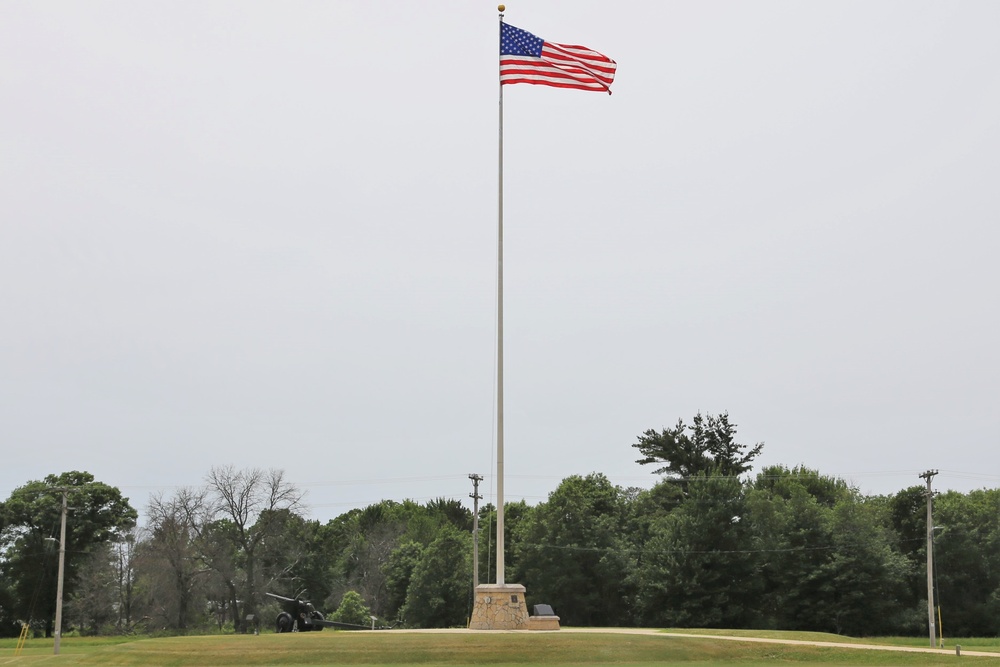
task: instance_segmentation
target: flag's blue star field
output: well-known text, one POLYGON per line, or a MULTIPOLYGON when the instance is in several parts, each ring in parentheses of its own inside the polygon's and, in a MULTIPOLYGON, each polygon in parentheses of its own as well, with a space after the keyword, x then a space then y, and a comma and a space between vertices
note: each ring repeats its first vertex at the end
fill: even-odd
POLYGON ((507 55, 541 57, 544 40, 528 32, 504 23, 501 26, 500 55, 507 55))

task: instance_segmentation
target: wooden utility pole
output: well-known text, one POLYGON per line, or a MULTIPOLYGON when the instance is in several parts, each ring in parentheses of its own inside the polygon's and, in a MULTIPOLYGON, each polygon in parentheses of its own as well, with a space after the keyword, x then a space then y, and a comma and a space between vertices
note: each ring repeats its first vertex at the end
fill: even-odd
POLYGON ((483 477, 477 474, 469 474, 469 478, 473 481, 474 491, 470 496, 474 501, 473 526, 473 584, 474 588, 479 585, 478 560, 478 544, 479 530, 478 501, 483 498, 479 494, 478 490, 479 482, 483 480, 483 477))
POLYGON ((927 515, 926 519, 927 525, 926 537, 927 541, 926 551, 927 557, 927 579, 929 638, 931 649, 936 646, 935 610, 934 597, 933 562, 933 533, 932 502, 934 493, 932 489, 932 478, 939 472, 936 470, 928 470, 918 476, 926 480, 927 488, 925 493, 927 500, 927 515))
POLYGON ((58 655, 60 651, 62 622, 64 578, 66 544, 67 500, 68 488, 61 488, 62 495, 60 529, 57 583, 57 593, 54 638, 54 655, 58 655))

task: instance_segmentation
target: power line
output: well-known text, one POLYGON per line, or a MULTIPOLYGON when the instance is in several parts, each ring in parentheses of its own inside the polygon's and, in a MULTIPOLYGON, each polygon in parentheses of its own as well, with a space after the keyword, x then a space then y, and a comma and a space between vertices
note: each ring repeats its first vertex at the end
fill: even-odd
MULTIPOLYGON (((911 475, 917 471, 905 470, 830 472, 817 471, 782 474, 776 475, 748 474, 740 476, 658 476, 651 473, 644 475, 608 475, 600 472, 611 481, 630 481, 659 483, 697 483, 701 481, 724 479, 737 479, 746 481, 792 479, 829 479, 847 482, 851 477, 890 477, 911 475)), ((295 482, 296 486, 307 489, 328 487, 454 481, 465 480, 466 475, 457 473, 445 475, 327 480, 295 482)), ((169 490, 201 486, 204 482, 200 480, 189 484, 128 484, 116 485, 121 490, 169 490)), ((511 480, 548 480, 561 481, 574 476, 583 477, 587 474, 573 473, 565 475, 513 474, 506 473, 505 478, 511 480)), ((940 470, 950 477, 965 479, 1000 480, 1000 476, 975 472, 940 470)), ((492 481, 493 475, 484 475, 484 479, 492 481)))

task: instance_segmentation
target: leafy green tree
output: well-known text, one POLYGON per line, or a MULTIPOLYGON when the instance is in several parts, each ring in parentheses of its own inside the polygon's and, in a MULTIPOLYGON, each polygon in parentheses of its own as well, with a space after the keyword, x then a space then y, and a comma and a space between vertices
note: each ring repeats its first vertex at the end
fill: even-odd
POLYGON ((268 529, 258 548, 258 569, 260 590, 264 592, 273 591, 300 590, 304 587, 313 597, 313 592, 298 574, 306 559, 311 539, 311 523, 294 511, 287 509, 273 510, 275 516, 266 518, 268 529))
POLYGON ((64 598, 69 600, 76 592, 79 571, 91 552, 107 544, 120 540, 135 524, 138 514, 116 488, 95 480, 88 472, 74 471, 48 476, 43 481, 32 481, 14 490, 0 508, 0 553, 5 554, 0 564, 0 578, 11 583, 10 593, 9 620, 24 619, 42 619, 46 636, 51 636, 54 622, 57 572, 57 540, 59 535, 62 495, 60 489, 68 489, 68 502, 71 509, 67 521, 65 556, 64 598))
POLYGON ((425 508, 411 501, 383 501, 358 510, 354 510, 328 524, 329 530, 336 535, 335 542, 337 546, 334 557, 334 565, 331 572, 333 580, 327 600, 328 604, 336 604, 347 591, 356 590, 368 602, 375 616, 384 617, 388 614, 385 599, 387 594, 385 569, 393 552, 412 530, 427 539, 433 539, 434 525, 425 508))
POLYGON ((340 604, 336 611, 331 615, 331 620, 338 622, 356 625, 366 626, 370 624, 370 620, 371 612, 365 603, 361 595, 354 591, 348 591, 344 595, 340 604))
POLYGON ((445 523, 449 523, 461 531, 469 532, 472 528, 472 512, 459 501, 455 499, 438 498, 428 502, 426 506, 428 513, 437 520, 438 524, 445 523))
POLYGON ((623 535, 631 551, 636 551, 649 539, 652 524, 666 516, 674 509, 683 502, 685 496, 678 480, 666 479, 659 482, 649 489, 626 489, 626 506, 627 516, 625 520, 623 535))
POLYGON ((858 635, 896 632, 906 626, 910 616, 906 598, 906 582, 911 570, 910 562, 897 550, 897 535, 891 524, 889 503, 878 497, 867 499, 838 478, 828 477, 800 466, 790 470, 780 465, 764 469, 747 492, 748 515, 761 558, 760 574, 764 587, 760 600, 759 626, 791 630, 810 630, 858 635))
MULTIPOLYGON (((295 549, 294 562, 286 562, 286 568, 280 572, 283 576, 274 578, 270 592, 287 596, 293 595, 302 590, 306 591, 311 599, 323 602, 330 597, 335 578, 335 555, 340 546, 337 540, 337 532, 331 528, 329 524, 322 524, 318 521, 297 518, 290 524, 284 539, 291 541, 295 549)), ((277 568, 278 557, 282 554, 276 554, 268 559, 274 561, 268 565, 277 568)), ((332 602, 324 608, 333 607, 332 602)))
POLYGON ((760 627, 794 630, 831 630, 830 624, 818 625, 816 620, 829 598, 825 568, 833 551, 833 510, 838 503, 852 498, 852 490, 841 480, 822 476, 817 472, 800 466, 791 470, 782 466, 771 466, 761 471, 747 494, 748 519, 752 527, 755 548, 760 551, 760 575, 763 588, 759 602, 759 613, 753 621, 760 627))
MULTIPOLYGON (((490 503, 480 506, 479 570, 480 583, 496 583, 496 571, 497 519, 496 507, 490 503)), ((527 520, 535 509, 523 500, 504 503, 504 553, 505 573, 519 573, 519 561, 521 550, 516 547, 521 523, 527 520)))
POLYGON ((465 626, 471 593, 471 537, 447 524, 442 529, 438 537, 425 549, 412 574, 402 615, 408 626, 422 628, 454 627, 465 626))
POLYGON ((728 414, 702 416, 699 412, 689 427, 680 419, 675 427, 662 429, 659 433, 652 429, 644 432, 632 446, 640 451, 643 457, 635 461, 642 465, 653 464, 660 466, 652 472, 683 480, 702 474, 714 474, 736 477, 751 469, 751 462, 761 453, 763 442, 750 447, 736 442, 736 425, 730 422, 728 414))
POLYGON ((800 465, 790 469, 780 464, 763 468, 753 482, 753 490, 765 492, 770 497, 789 500, 803 493, 821 506, 832 508, 840 502, 854 497, 856 493, 845 481, 839 478, 822 475, 817 471, 800 465))
POLYGON ((4 579, 0 579, 0 637, 11 637, 16 636, 20 631, 21 627, 16 614, 12 609, 13 605, 13 599, 10 584, 4 579))
POLYGON ((817 576, 824 583, 820 589, 824 599, 823 608, 817 609, 813 617, 814 622, 827 626, 818 629, 858 636, 869 636, 885 634, 898 627, 905 610, 901 603, 905 598, 909 561, 893 547, 894 539, 886 518, 881 515, 879 504, 866 499, 853 498, 840 501, 833 510, 831 530, 832 544, 830 556, 821 568, 817 576))
POLYGON ((614 485, 603 474, 593 473, 585 477, 573 476, 567 478, 521 523, 517 534, 518 576, 530 592, 532 599, 552 605, 562 622, 568 625, 597 626, 616 626, 627 622, 626 593, 622 586, 622 574, 627 559, 620 549, 619 533, 625 514, 622 490, 614 485))
MULTIPOLYGON (((939 495, 934 499, 934 525, 943 527, 935 536, 934 549, 937 591, 937 603, 941 606, 945 632, 952 636, 996 636, 1000 631, 1000 546, 1000 489, 982 489, 963 494, 951 491, 939 495)), ((926 569, 922 563, 919 570, 925 575, 926 569)), ((922 600, 926 606, 926 590, 922 600)))
POLYGON ((743 486, 739 479, 726 475, 702 473, 689 480, 689 494, 678 507, 652 524, 650 537, 642 550, 635 572, 637 618, 641 624, 665 627, 692 627, 731 628, 746 627, 753 622, 761 586, 758 574, 758 555, 754 549, 752 529, 745 516, 747 511, 743 486))
POLYGON ((471 531, 472 513, 457 500, 438 498, 421 505, 409 499, 399 502, 386 500, 361 509, 353 510, 331 521, 327 526, 329 534, 336 536, 331 544, 336 544, 326 555, 332 562, 326 604, 334 604, 348 591, 353 590, 361 594, 371 607, 373 613, 380 618, 393 618, 404 603, 408 582, 412 569, 400 568, 401 563, 392 561, 401 545, 416 544, 422 549, 435 540, 447 526, 455 527, 462 531, 471 531), (391 572, 394 578, 390 585, 388 577, 391 572))
POLYGON ((385 617, 391 619, 398 618, 401 610, 406 601, 406 596, 414 570, 421 559, 425 548, 417 542, 412 541, 402 544, 393 551, 385 568, 386 584, 385 617))
POLYGON ((900 634, 917 634, 927 631, 926 556, 926 502, 925 487, 921 485, 914 485, 884 499, 890 527, 894 530, 896 549, 909 561, 909 574, 907 578, 906 589, 901 604, 904 608, 910 610, 910 620, 903 623, 899 629, 900 634))

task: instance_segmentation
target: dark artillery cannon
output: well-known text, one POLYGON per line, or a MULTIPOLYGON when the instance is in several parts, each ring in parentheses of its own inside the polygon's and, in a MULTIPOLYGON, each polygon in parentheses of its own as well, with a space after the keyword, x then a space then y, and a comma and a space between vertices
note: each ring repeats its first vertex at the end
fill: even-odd
POLYGON ((321 612, 317 611, 310 601, 301 597, 305 591, 301 591, 296 597, 290 598, 270 593, 265 594, 277 600, 283 608, 276 618, 275 627, 277 633, 293 632, 320 631, 325 627, 348 630, 368 630, 369 626, 350 624, 327 620, 321 612))

